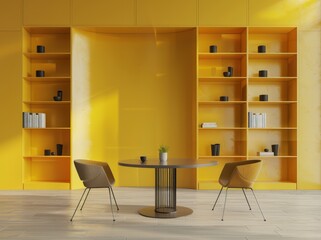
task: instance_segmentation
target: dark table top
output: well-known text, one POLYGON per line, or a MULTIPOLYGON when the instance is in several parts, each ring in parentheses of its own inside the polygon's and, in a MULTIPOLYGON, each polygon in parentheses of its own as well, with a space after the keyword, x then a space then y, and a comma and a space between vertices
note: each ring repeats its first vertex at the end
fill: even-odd
POLYGON ((161 163, 159 159, 148 159, 143 163, 138 159, 122 160, 117 163, 121 166, 129 167, 146 168, 196 168, 201 167, 214 166, 218 164, 218 162, 214 160, 210 159, 195 159, 183 158, 181 159, 168 159, 167 162, 162 162, 161 163))

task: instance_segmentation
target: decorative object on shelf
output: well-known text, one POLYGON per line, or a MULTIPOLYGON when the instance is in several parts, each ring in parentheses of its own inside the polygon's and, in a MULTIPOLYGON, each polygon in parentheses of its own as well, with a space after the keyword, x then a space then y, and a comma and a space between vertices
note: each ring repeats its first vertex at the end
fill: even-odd
POLYGON ((201 124, 201 128, 216 128, 217 127, 217 123, 215 122, 205 122, 201 124))
POLYGON ((23 128, 46 128, 46 115, 45 113, 27 112, 23 112, 23 128))
POLYGON ((269 149, 265 148, 264 151, 265 152, 269 152, 269 149))
POLYGON ((147 157, 145 156, 140 156, 141 163, 145 163, 147 159, 147 157))
POLYGON ((45 149, 44 152, 45 157, 46 156, 50 156, 51 154, 51 153, 50 149, 45 149))
POLYGON ((37 49, 36 47, 37 51, 37 53, 45 53, 45 46, 41 45, 37 45, 37 49))
POLYGON ((159 150, 159 158, 160 162, 166 162, 168 157, 168 147, 164 145, 161 145, 158 150, 159 150))
POLYGON ((223 71, 223 76, 226 77, 232 77, 233 75, 233 67, 229 66, 228 67, 228 71, 224 72, 223 71))
POLYGON ((248 112, 248 127, 251 128, 266 128, 267 116, 267 114, 265 113, 258 113, 248 112))
POLYGON ((278 156, 279 149, 279 145, 277 144, 273 144, 271 145, 272 151, 274 154, 274 156, 278 156))
POLYGON ((63 151, 63 144, 58 144, 56 145, 57 151, 57 155, 60 156, 62 155, 63 151))
POLYGON ((229 97, 227 96, 220 96, 220 101, 228 101, 229 99, 229 97))
POLYGON ((55 96, 53 97, 54 101, 62 101, 62 96, 63 92, 60 90, 57 91, 57 96, 55 96))
POLYGON ((266 70, 259 70, 259 77, 267 77, 268 75, 268 71, 266 70))
POLYGON ((268 101, 268 95, 266 94, 261 94, 263 95, 259 95, 259 100, 262 101, 268 101))
POLYGON ((211 45, 209 48, 210 53, 216 53, 217 51, 217 46, 215 45, 211 45))
POLYGON ((229 72, 223 72, 223 76, 226 77, 230 77, 231 75, 231 73, 229 72))
POLYGON ((268 152, 262 151, 264 152, 259 152, 257 153, 259 157, 260 156, 274 156, 274 153, 272 152, 268 152))
POLYGON ((219 156, 220 154, 220 144, 211 144, 211 152, 212 156, 219 156))
POLYGON ((233 75, 233 67, 229 66, 228 67, 228 73, 229 71, 231 78, 233 75))
POLYGON ((264 45, 259 45, 258 48, 258 53, 265 53, 266 51, 266 46, 264 45))
POLYGON ((45 71, 43 70, 36 70, 36 77, 45 77, 45 71))

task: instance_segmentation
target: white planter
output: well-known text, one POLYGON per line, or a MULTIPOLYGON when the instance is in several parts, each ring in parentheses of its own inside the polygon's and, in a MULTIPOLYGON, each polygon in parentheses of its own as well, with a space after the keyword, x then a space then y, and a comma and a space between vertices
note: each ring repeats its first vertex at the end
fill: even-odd
POLYGON ((159 154, 159 158, 160 162, 166 162, 167 160, 167 152, 160 152, 159 154))

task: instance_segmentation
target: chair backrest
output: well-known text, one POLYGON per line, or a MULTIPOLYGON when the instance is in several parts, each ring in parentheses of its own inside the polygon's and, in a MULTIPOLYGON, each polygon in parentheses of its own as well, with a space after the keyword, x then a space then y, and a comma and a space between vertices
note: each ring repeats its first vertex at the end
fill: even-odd
POLYGON ((252 188, 253 185, 260 171, 262 165, 262 161, 260 160, 245 160, 247 161, 243 161, 228 163, 225 164, 220 176, 219 181, 222 186, 230 188, 252 188))
POLYGON ((89 160, 78 159, 74 161, 74 162, 77 172, 85 187, 94 188, 100 188, 109 187, 114 184, 115 180, 111 170, 108 164, 107 163, 89 160))

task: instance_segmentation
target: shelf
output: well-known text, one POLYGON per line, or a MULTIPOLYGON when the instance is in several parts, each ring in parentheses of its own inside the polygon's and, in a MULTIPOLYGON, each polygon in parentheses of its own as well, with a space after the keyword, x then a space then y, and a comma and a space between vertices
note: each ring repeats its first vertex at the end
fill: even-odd
POLYGON ((68 105, 72 102, 68 101, 23 101, 24 104, 35 105, 68 105))
POLYGON ((198 129, 201 131, 212 130, 245 130, 248 128, 242 127, 224 127, 208 128, 203 128, 199 127, 198 129))
POLYGON ((295 127, 267 127, 265 128, 248 128, 248 130, 262 130, 260 131, 265 130, 297 130, 297 128, 295 127))
POLYGON ((228 158, 246 158, 246 156, 235 155, 227 156, 226 155, 224 156, 219 155, 219 156, 203 155, 198 157, 202 159, 208 158, 211 159, 215 159, 219 160, 221 157, 222 159, 225 158, 223 159, 228 158))
POLYGON ((281 158, 287 159, 292 158, 294 160, 298 157, 296 156, 249 156, 247 157, 251 159, 258 158, 265 158, 263 159, 268 158, 278 158, 283 159, 281 158))
POLYGON ((71 156, 63 155, 60 156, 56 155, 44 156, 46 155, 34 155, 32 156, 24 156, 25 159, 49 159, 47 160, 54 159, 70 159, 71 156))
POLYGON ((205 77, 200 76, 198 79, 199 83, 227 83, 225 82, 232 83, 238 83, 246 80, 248 78, 244 77, 205 77))
POLYGON ((245 101, 199 101, 198 104, 203 105, 220 105, 224 104, 228 105, 239 104, 244 104, 247 102, 245 101))
POLYGON ((27 52, 29 53, 24 53, 24 56, 31 59, 41 59, 45 60, 50 59, 66 59, 70 58, 71 55, 70 52, 64 52, 46 53, 39 53, 27 52))
POLYGON ((71 135, 71 59, 71 32, 69 27, 28 27, 23 29, 22 61, 23 65, 22 72, 22 111, 32 113, 46 113, 46 128, 22 128, 23 132, 23 155, 22 159, 23 163, 23 183, 24 189, 70 189, 71 185, 71 135), (51 155, 44 155, 44 150, 48 149, 52 152, 57 153, 57 144, 63 144, 63 156, 51 155), (62 92, 62 101, 54 101, 53 97, 58 95, 58 90, 62 92), (41 70, 45 71, 45 77, 36 77, 36 70, 41 70), (44 46, 46 51, 43 53, 36 52, 38 46, 44 46))
POLYGON ((68 127, 47 127, 45 128, 22 128, 25 130, 49 130, 47 131, 54 130, 69 130, 72 128, 68 127))
POLYGON ((232 59, 240 59, 244 57, 246 57, 246 53, 230 53, 224 52, 226 53, 199 53, 198 55, 200 59, 232 59))
POLYGON ((251 106, 252 104, 255 105, 265 105, 280 104, 295 104, 299 102, 295 101, 250 101, 248 102, 251 106))
POLYGON ((249 55, 249 59, 285 59, 292 58, 297 56, 297 53, 250 53, 249 55))
POLYGON ((50 82, 70 82, 70 78, 71 79, 69 76, 61 77, 57 76, 59 77, 24 77, 24 80, 31 82, 43 82, 45 83, 50 82))
POLYGON ((297 77, 249 77, 248 80, 249 78, 249 83, 254 82, 284 82, 293 81, 297 80, 297 77))

